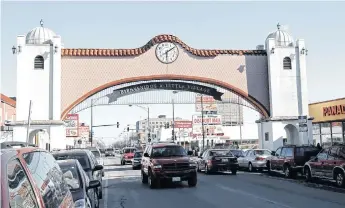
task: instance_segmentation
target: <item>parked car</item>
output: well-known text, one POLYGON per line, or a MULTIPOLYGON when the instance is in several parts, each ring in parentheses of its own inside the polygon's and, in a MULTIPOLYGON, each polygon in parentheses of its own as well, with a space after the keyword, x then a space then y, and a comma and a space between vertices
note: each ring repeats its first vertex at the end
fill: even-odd
POLYGON ((275 171, 279 171, 284 173, 285 177, 292 178, 296 177, 298 173, 303 174, 303 169, 306 162, 310 160, 312 156, 316 156, 320 151, 317 147, 311 146, 307 146, 287 145, 285 146, 279 147, 276 151, 272 151, 272 155, 267 161, 267 167, 269 172, 275 171))
POLYGON ((63 173, 65 179, 71 192, 75 203, 75 207, 79 207, 82 208, 86 207, 93 208, 99 208, 99 201, 97 193, 97 189, 101 186, 100 182, 97 180, 90 180, 83 169, 78 160, 72 159, 67 160, 63 160, 57 161, 63 173))
POLYGON ((56 160, 77 159, 86 173, 90 180, 99 180, 101 185, 98 189, 98 195, 99 199, 102 199, 102 176, 101 171, 103 170, 103 166, 98 164, 95 157, 94 156, 91 152, 91 151, 84 149, 73 149, 71 150, 64 150, 54 153, 53 154, 53 155, 56 160))
POLYGON ((237 158, 245 156, 244 155, 244 151, 239 149, 231 149, 230 152, 237 158))
POLYGON ((115 156, 114 149, 112 148, 107 148, 105 151, 105 157, 111 156, 115 156))
POLYGON ((197 171, 200 172, 203 170, 205 171, 205 174, 209 174, 213 172, 223 171, 230 170, 233 175, 237 175, 238 166, 238 162, 236 157, 232 154, 230 150, 222 149, 210 149, 206 151, 205 151, 202 156, 199 156, 200 160, 198 160, 197 167, 197 171))
POLYGON ((245 155, 240 156, 238 159, 239 168, 246 169, 251 172, 255 170, 263 171, 261 170, 266 169, 267 169, 267 158, 270 158, 271 156, 271 151, 266 149, 256 149, 254 150, 250 150, 246 151, 245 155))
POLYGON ((134 147, 126 147, 122 149, 121 154, 121 165, 125 165, 127 163, 131 163, 134 156, 134 152, 138 150, 134 147))
POLYGON ((345 187, 345 145, 335 145, 324 149, 319 152, 316 157, 311 158, 304 166, 304 173, 307 181, 311 181, 315 178, 320 178, 328 180, 335 180, 338 187, 345 187))
POLYGON ((150 188, 159 188, 162 181, 175 182, 188 181, 188 185, 191 187, 195 187, 197 184, 197 180, 196 163, 190 160, 189 155, 192 155, 192 151, 188 151, 188 152, 188 156, 183 147, 177 144, 173 143, 161 143, 157 144, 151 144, 147 145, 142 158, 141 167, 141 175, 142 183, 146 184, 148 183, 150 188))
POLYGON ((27 207, 44 208, 75 208, 72 196, 67 184, 63 178, 63 174, 59 166, 52 155, 48 152, 38 148, 26 147, 17 149, 9 148, 0 150, 1 166, 1 207, 4 208, 27 207))
POLYGON ((132 160, 132 168, 133 170, 140 169, 141 167, 141 161, 142 159, 143 151, 136 151, 134 154, 134 156, 132 160))
MULTIPOLYGON (((90 150, 95 157, 98 163, 99 164, 103 166, 104 166, 104 162, 102 156, 101 158, 101 153, 99 149, 95 147, 90 147, 86 149, 90 150)), ((102 175, 104 178, 104 170, 101 170, 102 175)))
POLYGON ((1 145, 1 149, 14 148, 30 147, 37 147, 37 145, 30 143, 25 142, 13 141, 8 141, 0 143, 1 145))

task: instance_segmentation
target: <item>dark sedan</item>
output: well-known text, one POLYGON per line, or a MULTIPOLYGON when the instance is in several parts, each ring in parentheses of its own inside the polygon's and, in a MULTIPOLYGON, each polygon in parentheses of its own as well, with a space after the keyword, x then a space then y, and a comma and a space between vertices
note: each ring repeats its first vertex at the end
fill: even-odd
POLYGON ((91 180, 99 180, 101 185, 98 189, 98 195, 99 199, 102 199, 102 174, 103 166, 98 164, 97 163, 96 159, 93 154, 89 150, 83 149, 74 149, 72 150, 65 150, 53 153, 53 155, 56 160, 77 159, 85 172, 90 179, 91 180))
POLYGON ((134 156, 132 162, 132 169, 135 170, 140 169, 141 167, 141 161, 143 153, 143 151, 136 151, 134 154, 134 156))
POLYGON ((72 159, 68 160, 63 160, 57 161, 63 173, 63 175, 72 194, 75 203, 75 207, 81 208, 88 207, 95 208, 99 208, 99 200, 97 194, 97 189, 102 184, 97 180, 90 180, 83 169, 78 161, 79 160, 72 159))
POLYGON ((229 150, 221 149, 209 149, 204 152, 202 156, 199 156, 200 159, 198 160, 197 169, 199 172, 204 169, 205 173, 205 174, 209 174, 213 172, 224 171, 230 170, 233 175, 237 175, 238 166, 239 168, 237 159, 229 150))

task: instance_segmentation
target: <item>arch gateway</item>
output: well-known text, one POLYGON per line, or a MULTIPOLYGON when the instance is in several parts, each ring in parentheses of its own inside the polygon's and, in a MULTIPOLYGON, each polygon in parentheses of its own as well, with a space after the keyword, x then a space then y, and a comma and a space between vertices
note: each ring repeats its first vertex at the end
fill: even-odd
POLYGON ((66 148, 66 131, 63 121, 69 113, 82 106, 90 107, 88 100, 101 92, 105 92, 110 89, 124 89, 129 86, 138 86, 143 83, 159 86, 163 83, 166 88, 173 90, 181 86, 186 90, 191 90, 182 83, 194 83, 195 90, 211 87, 211 91, 199 91, 203 94, 212 94, 212 89, 224 89, 234 93, 242 98, 261 114, 261 119, 257 121, 259 142, 262 148, 274 149, 282 145, 285 138, 296 144, 306 144, 312 141, 311 131, 306 132, 298 132, 299 123, 298 116, 308 116, 307 127, 311 129, 311 120, 308 109, 305 42, 302 38, 294 41, 289 33, 280 29, 279 23, 277 30, 269 34, 264 45, 259 45, 255 50, 203 49, 192 48, 177 37, 170 35, 158 35, 139 48, 127 49, 109 49, 65 48, 62 43, 62 39, 51 30, 43 26, 43 21, 40 26, 35 28, 26 34, 17 36, 17 45, 14 51, 17 57, 17 106, 16 119, 14 123, 14 140, 25 141, 28 134, 32 143, 32 132, 46 132, 49 136, 39 145, 45 147, 48 142, 51 148, 66 148), (31 122, 28 126, 29 102, 31 101, 31 122))

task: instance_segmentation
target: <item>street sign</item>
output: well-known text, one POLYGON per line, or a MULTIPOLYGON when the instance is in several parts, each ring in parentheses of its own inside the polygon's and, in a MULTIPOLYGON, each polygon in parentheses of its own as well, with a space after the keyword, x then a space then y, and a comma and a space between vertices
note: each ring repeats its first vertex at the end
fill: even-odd
POLYGON ((307 124, 299 124, 299 132, 308 132, 308 128, 307 124))
POLYGON ((299 123, 302 124, 306 124, 308 121, 307 116, 298 116, 299 123))

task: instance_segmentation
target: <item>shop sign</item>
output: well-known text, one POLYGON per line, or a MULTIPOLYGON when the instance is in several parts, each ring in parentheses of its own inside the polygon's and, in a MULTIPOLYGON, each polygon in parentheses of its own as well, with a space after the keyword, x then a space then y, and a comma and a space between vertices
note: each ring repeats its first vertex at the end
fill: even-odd
POLYGON ((328 116, 343 115, 341 114, 345 115, 345 104, 340 104, 342 105, 337 105, 325 107, 323 107, 323 116, 328 116))
POLYGON ((79 121, 79 115, 77 114, 68 114, 65 120, 64 121, 66 128, 66 137, 78 137, 79 131, 78 133, 79 121))

